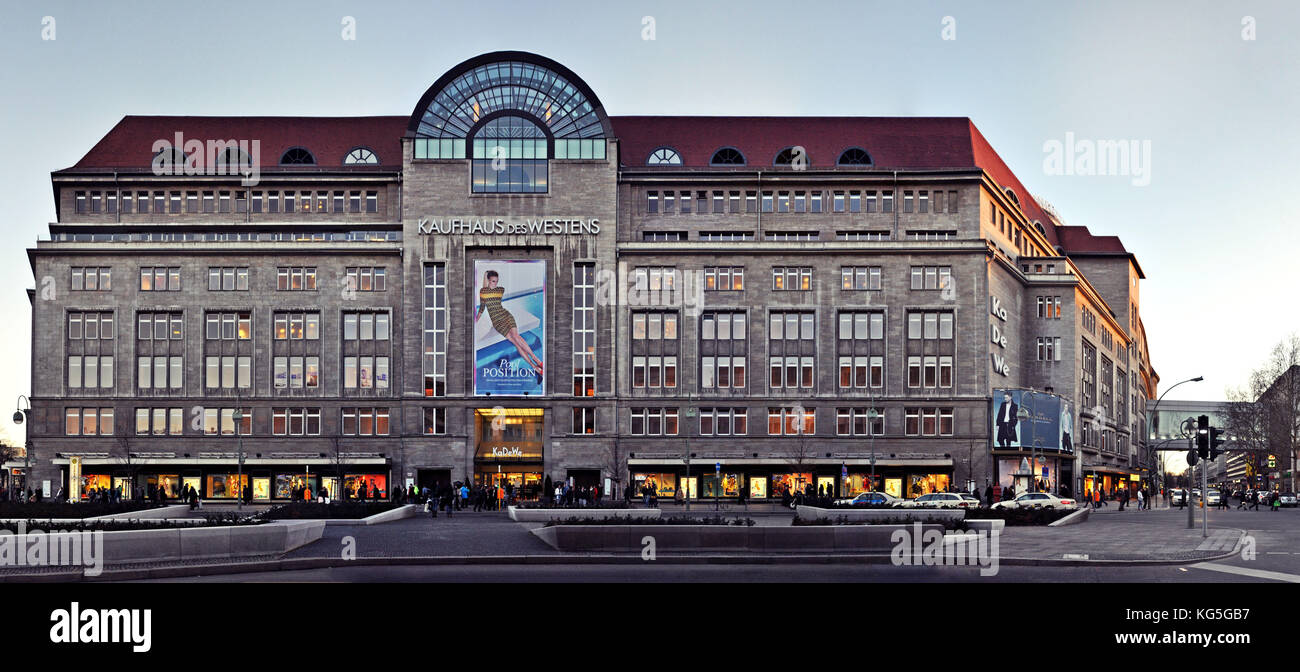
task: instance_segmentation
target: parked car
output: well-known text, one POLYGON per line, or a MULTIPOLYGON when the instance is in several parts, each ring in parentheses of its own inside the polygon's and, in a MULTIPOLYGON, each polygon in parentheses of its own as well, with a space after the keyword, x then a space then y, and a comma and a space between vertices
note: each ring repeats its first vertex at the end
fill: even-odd
POLYGON ((968 493, 960 493, 963 499, 968 502, 968 508, 977 508, 981 506, 980 500, 974 496, 968 493))
POLYGON ((993 505, 992 508, 1004 509, 1009 508, 1045 508, 1049 509, 1068 508, 1077 508, 1077 501, 1071 498, 1063 498, 1047 493, 1025 493, 1012 500, 999 502, 993 505))
POLYGON ((850 499, 839 499, 835 501, 835 505, 850 506, 895 506, 904 500, 883 492, 863 492, 850 499))
POLYGON ((1298 504, 1297 495, 1293 492, 1286 492, 1281 494, 1281 506, 1286 507, 1296 507, 1298 504))
POLYGON ((970 508, 977 506, 973 497, 968 500, 958 493, 932 493, 923 495, 911 500, 905 500, 899 504, 904 508, 970 508))

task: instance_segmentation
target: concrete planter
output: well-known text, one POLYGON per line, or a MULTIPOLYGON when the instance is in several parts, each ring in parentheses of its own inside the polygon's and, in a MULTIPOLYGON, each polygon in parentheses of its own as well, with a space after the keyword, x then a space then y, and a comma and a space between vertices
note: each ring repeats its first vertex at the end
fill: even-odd
POLYGON ((1085 507, 1065 517, 1053 522, 1048 525, 1050 527, 1056 527, 1077 524, 1086 522, 1092 509, 1089 507, 1085 507))
POLYGON ((997 519, 980 519, 978 520, 966 520, 965 522, 968 532, 996 532, 1001 533, 1005 526, 1005 521, 997 519))
POLYGON ((959 521, 965 519, 965 511, 961 509, 926 509, 904 508, 874 509, 830 509, 808 506, 798 506, 796 510, 798 517, 805 520, 817 520, 828 519, 833 521, 841 517, 849 521, 872 521, 904 519, 910 523, 915 522, 959 521))
POLYGON ((418 515, 423 512, 423 505, 409 504, 361 519, 324 519, 325 524, 329 526, 346 525, 372 525, 386 523, 418 515))
POLYGON ((284 553, 317 540, 321 537, 325 526, 324 521, 279 521, 263 525, 107 532, 103 533, 103 560, 105 564, 118 564, 139 562, 178 561, 219 558, 233 558, 284 553))
POLYGON ((585 508, 550 509, 527 509, 511 506, 507 510, 509 517, 516 522, 537 522, 562 521, 571 518, 586 518, 601 519, 609 517, 628 518, 660 518, 662 511, 656 508, 640 509, 607 509, 585 508))
MULTIPOLYGON (((902 529, 911 534, 916 531, 913 525, 750 527, 701 525, 557 525, 531 530, 533 534, 555 549, 568 552, 640 552, 645 546, 642 541, 648 537, 653 538, 656 551, 708 552, 804 553, 880 553, 893 551, 895 543, 891 538, 895 531, 902 529)), ((943 533, 942 525, 921 525, 922 533, 933 530, 943 533)))
MULTIPOLYGON (((188 504, 170 505, 158 508, 140 511, 106 515, 102 516, 87 518, 86 521, 120 520, 152 520, 182 518, 187 518, 190 509, 188 504)), ((202 523, 202 519, 196 519, 202 523)))

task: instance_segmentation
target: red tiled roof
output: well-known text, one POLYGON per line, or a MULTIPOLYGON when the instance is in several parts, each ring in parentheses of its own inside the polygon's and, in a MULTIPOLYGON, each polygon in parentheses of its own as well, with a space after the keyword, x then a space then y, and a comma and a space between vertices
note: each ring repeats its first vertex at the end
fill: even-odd
POLYGON ((284 151, 295 146, 305 147, 315 156, 317 167, 340 167, 349 151, 357 147, 368 147, 377 155, 381 166, 399 168, 401 164, 401 141, 409 116, 373 117, 256 117, 150 116, 126 116, 68 171, 103 169, 148 169, 152 163, 154 143, 159 140, 174 142, 176 133, 180 132, 185 140, 258 141, 260 145, 260 167, 276 167, 284 151))
MULTIPOLYGON (((999 185, 1013 189, 1027 217, 1042 222, 1050 243, 1057 244, 1057 232, 1050 219, 969 119, 964 117, 732 117, 710 116, 618 116, 609 118, 619 141, 624 165, 643 166, 650 153, 661 146, 673 147, 683 159, 683 167, 707 167, 714 152, 725 145, 737 148, 746 157, 748 170, 770 166, 780 150, 797 145, 806 148, 810 168, 833 167, 844 149, 861 146, 871 156, 873 168, 880 170, 943 170, 984 169, 999 185)), ((261 168, 274 168, 285 150, 295 146, 307 148, 316 157, 317 167, 340 167, 346 154, 355 147, 368 147, 378 155, 381 167, 400 167, 402 142, 409 116, 341 117, 266 117, 126 116, 67 172, 105 170, 149 169, 156 140, 173 141, 178 131, 187 140, 259 140, 261 168)))
POLYGON ((983 169, 1002 187, 1012 189, 1029 219, 1041 222, 1049 242, 1057 243, 1051 220, 970 120, 964 117, 724 117, 702 116, 617 116, 610 119, 621 145, 623 165, 642 166, 655 148, 671 147, 681 155, 684 167, 708 167, 714 152, 721 147, 735 147, 746 157, 748 170, 770 167, 779 151, 797 145, 806 149, 810 168, 833 168, 843 150, 859 146, 868 152, 876 170, 903 170, 983 169))
POLYGON ((974 166, 968 132, 968 120, 963 118, 889 117, 730 117, 708 116, 615 116, 610 119, 620 143, 624 166, 643 166, 653 150, 663 146, 672 147, 681 155, 684 167, 708 167, 713 153, 724 146, 736 147, 746 157, 748 169, 771 167, 777 154, 786 147, 801 146, 806 150, 810 168, 833 167, 841 153, 849 147, 861 147, 869 153, 876 169, 924 169, 969 168, 974 166))
POLYGON ((1060 243, 1067 254, 1086 254, 1090 253, 1107 254, 1127 254, 1127 250, 1117 236, 1097 236, 1092 234, 1086 226, 1061 226, 1057 228, 1057 233, 1060 243))

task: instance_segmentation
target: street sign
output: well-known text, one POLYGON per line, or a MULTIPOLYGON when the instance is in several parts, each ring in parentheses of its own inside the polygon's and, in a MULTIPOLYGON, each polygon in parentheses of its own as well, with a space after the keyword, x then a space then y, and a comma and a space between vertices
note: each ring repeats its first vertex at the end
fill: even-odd
POLYGON ((1048 478, 1049 470, 1048 466, 1043 466, 1041 470, 1042 475, 1040 476, 1044 480, 1048 478))
POLYGON ((721 466, 720 462, 716 462, 718 463, 715 463, 715 472, 720 473, 721 467, 721 466))
POLYGON ((842 471, 841 469, 842 478, 847 479, 848 475, 847 465, 842 465, 842 471))

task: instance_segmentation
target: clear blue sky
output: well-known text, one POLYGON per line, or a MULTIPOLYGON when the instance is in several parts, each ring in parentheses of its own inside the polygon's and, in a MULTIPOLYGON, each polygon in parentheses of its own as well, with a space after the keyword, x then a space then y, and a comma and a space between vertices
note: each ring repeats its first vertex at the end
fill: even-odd
POLYGON ((1300 6, 1292 2, 864 2, 484 2, 6 2, 0 10, 0 144, 8 160, 1 162, 0 295, 0 407, 29 389, 30 310, 24 290, 34 284, 24 252, 55 216, 48 173, 72 165, 125 114, 264 115, 409 114, 423 91, 450 66, 478 53, 503 49, 534 51, 563 62, 591 85, 612 114, 930 115, 970 116, 1028 188, 1054 204, 1069 224, 1120 237, 1144 267, 1143 309, 1155 365, 1166 383, 1202 374, 1207 382, 1182 386, 1169 398, 1222 399, 1226 387, 1240 385, 1279 339, 1300 327, 1290 291, 1300 278, 1293 255, 1297 200, 1288 184, 1296 172, 1300 6), (1043 145, 1068 133, 1094 140, 1150 140, 1151 183, 1139 188, 1128 177, 1047 175, 1043 145), (356 41, 341 39, 345 16, 356 18, 356 41), (41 40, 44 16, 55 18, 55 40, 41 40), (1256 40, 1242 40, 1244 16, 1254 17, 1256 40), (654 17, 656 40, 642 40, 645 16, 654 17), (955 20, 956 40, 941 38, 947 16, 955 20))

